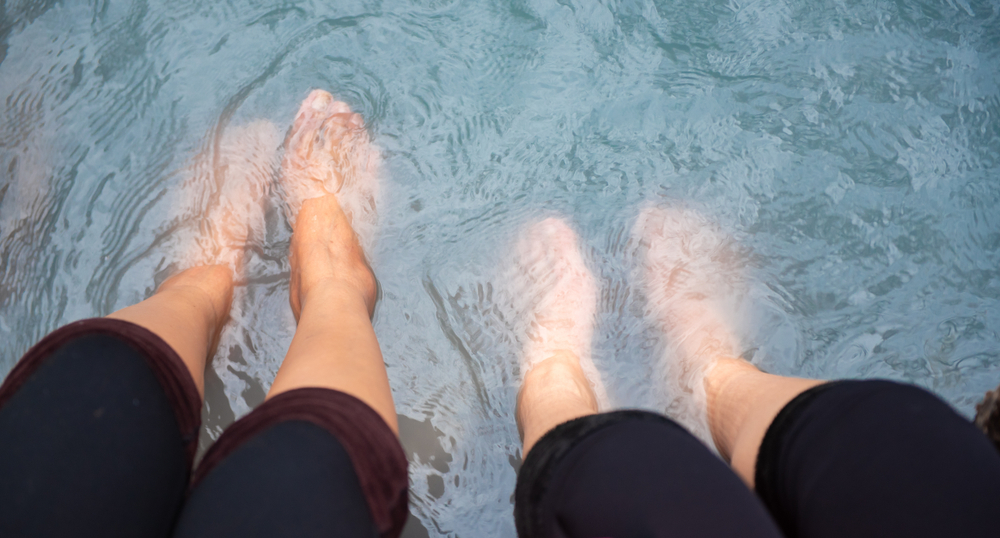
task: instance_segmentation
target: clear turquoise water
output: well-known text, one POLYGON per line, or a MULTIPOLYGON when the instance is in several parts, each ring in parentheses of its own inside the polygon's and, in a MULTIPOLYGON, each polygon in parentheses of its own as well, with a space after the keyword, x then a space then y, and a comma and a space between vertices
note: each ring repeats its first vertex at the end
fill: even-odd
MULTIPOLYGON (((175 233, 189 218, 173 197, 196 161, 211 159, 218 140, 230 127, 264 117, 284 129, 309 88, 326 88, 361 112, 386 159, 381 235, 373 259, 384 293, 375 318, 411 459, 413 536, 514 536, 511 497, 521 454, 512 416, 516 382, 511 374, 518 347, 498 301, 510 241, 527 220, 558 213, 573 219, 603 289, 595 359, 616 405, 662 409, 668 397, 651 382, 651 365, 664 346, 644 324, 623 254, 638 207, 644 200, 679 199, 711 216, 746 246, 758 315, 747 323, 745 356, 778 373, 823 377, 888 377, 927 386, 968 415, 983 392, 1000 380, 1000 3, 994 1, 891 2, 887 1, 557 2, 27 1, 0 3, 0 374, 35 341, 66 321, 103 314, 145 298, 179 262, 175 233)), ((287 303, 287 227, 275 202, 269 209, 266 240, 257 245, 234 315, 209 373, 204 443, 262 399, 295 329, 287 303)))

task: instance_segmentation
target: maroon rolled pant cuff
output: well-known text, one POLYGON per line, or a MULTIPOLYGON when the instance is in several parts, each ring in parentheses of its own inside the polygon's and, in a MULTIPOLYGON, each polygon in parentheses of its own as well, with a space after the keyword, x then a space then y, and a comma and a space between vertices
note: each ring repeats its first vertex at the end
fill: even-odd
POLYGON ((282 393, 268 400, 253 411, 227 428, 206 454, 193 475, 192 489, 213 470, 212 469, 246 442, 272 426, 285 421, 307 421, 327 431, 339 441, 350 458, 377 529, 382 537, 399 536, 406 520, 408 511, 408 484, 407 461, 399 440, 382 418, 369 406, 353 396, 336 390, 321 388, 303 388, 282 393))
POLYGON ((201 421, 201 397, 187 367, 176 352, 161 338, 152 332, 136 324, 121 320, 105 318, 91 318, 70 323, 52 332, 27 351, 11 371, 0 387, 0 408, 22 386, 36 369, 57 350, 76 338, 91 335, 109 335, 129 346, 142 356, 160 384, 175 414, 184 443, 189 467, 193 464, 201 421))

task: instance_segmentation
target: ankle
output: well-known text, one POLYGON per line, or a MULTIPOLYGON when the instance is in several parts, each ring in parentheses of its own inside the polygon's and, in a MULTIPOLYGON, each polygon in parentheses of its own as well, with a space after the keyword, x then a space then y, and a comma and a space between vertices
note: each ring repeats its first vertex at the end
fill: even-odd
POLYGON ((370 315, 374 312, 377 287, 376 279, 347 217, 340 206, 335 195, 330 194, 326 196, 304 200, 296 221, 289 257, 292 273, 290 304, 297 319, 306 299, 318 291, 335 289, 361 297, 370 315))
POLYGON ((543 390, 553 387, 572 388, 573 392, 583 398, 595 399, 591 385, 582 368, 579 357, 574 353, 568 350, 555 350, 547 353, 548 357, 534 363, 524 375, 524 387, 543 390))
POLYGON ((710 434, 721 456, 727 461, 731 459, 732 451, 746 417, 749 412, 745 405, 733 405, 734 400, 742 403, 739 396, 741 389, 753 384, 753 378, 763 373, 745 360, 727 357, 718 359, 705 373, 704 384, 706 395, 706 411, 710 434))
POLYGON ((197 311, 203 314, 206 322, 216 332, 227 322, 233 299, 233 274, 230 267, 222 265, 202 266, 190 268, 164 281, 158 289, 156 294, 179 294, 188 302, 194 305, 197 311))
POLYGON ((596 413, 598 409, 597 399, 591 384, 584 374, 577 357, 569 351, 557 351, 550 357, 540 362, 524 375, 524 381, 517 399, 516 419, 519 431, 528 448, 529 439, 532 443, 554 426, 578 417, 596 413))
POLYGON ((370 318, 373 313, 376 297, 374 278, 372 274, 370 283, 360 282, 354 278, 327 277, 302 288, 297 296, 297 305, 293 303, 293 310, 297 313, 304 311, 310 304, 331 305, 337 305, 341 308, 363 308, 370 318))
POLYGON ((200 316, 202 321, 197 326, 206 328, 208 345, 205 351, 206 357, 211 357, 218 344, 222 330, 229 319, 233 296, 233 271, 227 266, 215 265, 189 268, 163 282, 155 294, 165 298, 170 297, 175 300, 177 305, 186 305, 190 307, 183 311, 185 317, 200 316))

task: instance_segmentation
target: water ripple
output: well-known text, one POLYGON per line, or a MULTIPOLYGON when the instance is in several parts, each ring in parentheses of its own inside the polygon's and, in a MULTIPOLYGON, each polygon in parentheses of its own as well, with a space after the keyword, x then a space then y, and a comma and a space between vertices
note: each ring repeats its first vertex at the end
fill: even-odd
MULTIPOLYGON (((673 199, 697 209, 742 245, 750 278, 741 330, 743 356, 773 372, 829 378, 882 376, 926 385, 968 415, 981 392, 997 384, 1000 283, 1000 5, 996 1, 930 0, 909 3, 767 0, 700 3, 665 1, 520 0, 482 4, 440 0, 405 2, 144 1, 75 3, 21 0, 0 7, 0 339, 0 371, 7 371, 32 342, 65 322, 106 313, 142 299, 183 263, 227 151, 224 141, 251 121, 268 120, 282 132, 310 88, 325 87, 362 114, 385 159, 381 236, 371 257, 383 294, 374 316, 410 456, 414 515, 430 536, 514 535, 510 501, 521 449, 512 417, 517 388, 518 313, 510 296, 509 245, 528 222, 556 214, 571 221, 601 287, 594 358, 616 403, 661 410, 670 403, 656 365, 670 356, 662 334, 645 319, 646 299, 632 277, 629 231, 643 202, 673 199)), ((227 326, 208 372, 202 449, 264 396, 295 330, 287 299, 289 226, 272 194, 227 326)))

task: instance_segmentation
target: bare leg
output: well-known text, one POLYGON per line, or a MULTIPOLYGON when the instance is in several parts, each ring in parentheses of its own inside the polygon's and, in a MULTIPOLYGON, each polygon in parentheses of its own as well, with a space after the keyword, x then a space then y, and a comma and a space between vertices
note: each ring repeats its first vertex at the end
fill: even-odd
POLYGON ((822 381, 777 376, 764 373, 739 357, 737 339, 726 316, 734 307, 733 299, 740 294, 741 262, 728 239, 696 212, 680 209, 647 208, 639 217, 633 235, 639 244, 650 311, 671 341, 673 356, 665 367, 671 390, 680 401, 673 407, 682 411, 673 417, 708 443, 712 442, 741 478, 752 488, 758 449, 769 426, 782 407, 804 390, 817 385, 822 381))
POLYGON ((233 293, 232 272, 227 266, 216 265, 191 268, 165 281, 153 296, 139 303, 112 313, 107 317, 132 322, 149 330, 161 338, 176 351, 189 370, 200 395, 204 396, 204 371, 208 358, 214 351, 220 331, 228 319, 233 293))
POLYGON ((394 431, 398 432, 396 415, 386 370, 370 318, 374 308, 376 291, 375 278, 367 263, 350 218, 341 207, 340 199, 354 195, 346 183, 333 185, 340 193, 329 194, 330 184, 323 178, 352 176, 356 183, 378 181, 374 174, 369 174, 352 159, 351 149, 368 143, 359 115, 349 113, 344 103, 336 102, 328 93, 316 90, 303 102, 288 142, 282 176, 287 209, 294 225, 290 254, 291 272, 290 303, 298 324, 292 343, 271 387, 268 398, 293 389, 315 387, 335 389, 355 396, 373 408, 394 431))
MULTIPOLYGON (((124 308, 107 316, 136 323, 158 335, 178 353, 190 372, 200 394, 204 394, 204 372, 208 358, 214 353, 221 330, 228 320, 233 296, 234 274, 240 274, 244 265, 245 248, 252 228, 261 227, 263 222, 262 202, 271 173, 273 156, 278 137, 275 127, 268 122, 260 121, 231 129, 221 143, 222 165, 215 175, 218 198, 207 210, 199 237, 180 257, 183 263, 195 265, 166 280, 153 296, 138 304, 124 308)), ((202 192, 185 192, 185 196, 200 197, 202 192)))
POLYGON ((778 376, 765 373, 743 360, 726 358, 719 360, 708 372, 704 381, 708 399, 708 417, 712 435, 721 455, 730 461, 731 466, 749 487, 753 488, 758 451, 768 428, 780 410, 799 394, 824 382, 817 380, 778 376))
POLYGON ((533 318, 521 362, 523 381, 517 404, 517 419, 523 442, 523 455, 527 454, 543 435, 558 424, 598 412, 598 392, 604 392, 590 358, 593 327, 597 300, 595 283, 578 250, 576 234, 562 220, 548 219, 529 228, 520 246, 519 269, 527 289, 523 295, 533 300, 533 318))

